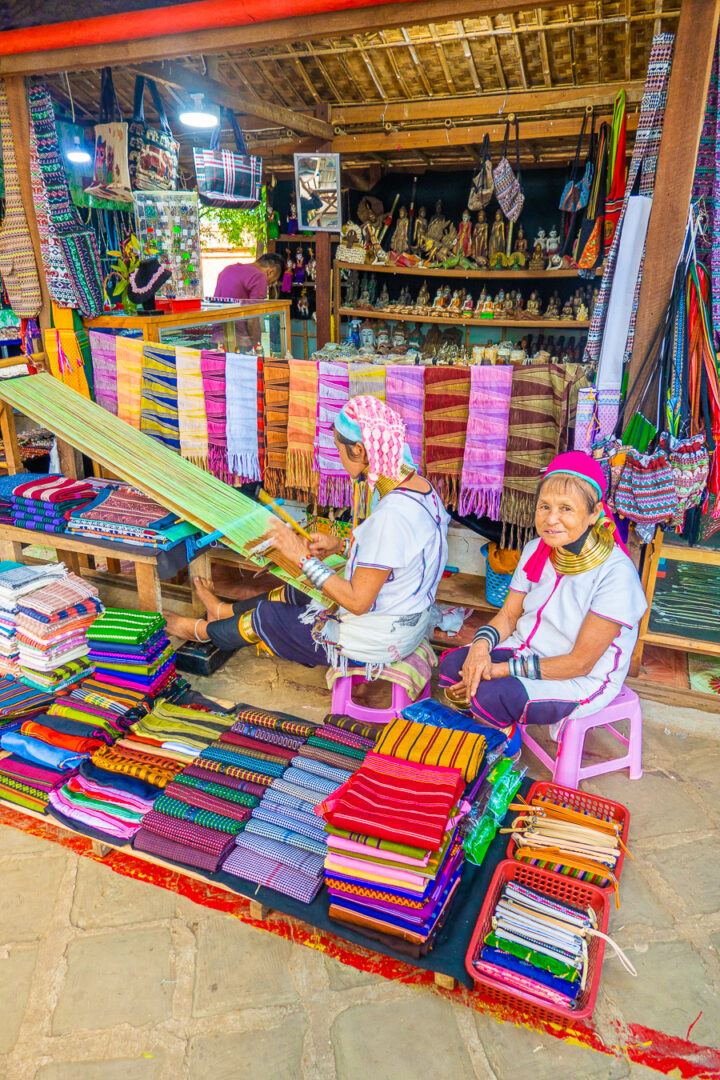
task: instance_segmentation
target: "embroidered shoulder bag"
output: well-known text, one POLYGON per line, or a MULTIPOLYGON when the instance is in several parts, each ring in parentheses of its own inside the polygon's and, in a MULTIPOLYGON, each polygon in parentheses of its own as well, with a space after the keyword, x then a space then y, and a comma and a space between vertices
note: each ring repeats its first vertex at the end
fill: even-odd
POLYGON ((519 121, 514 117, 516 141, 516 176, 507 158, 507 152, 510 123, 510 119, 506 123, 502 158, 493 171, 493 175, 496 196, 501 208, 508 220, 516 222, 521 214, 524 203, 524 196, 519 180, 520 163, 519 158, 519 121))
POLYGON ((144 114, 144 95, 145 77, 140 75, 136 77, 134 97, 134 116, 129 128, 129 170, 133 190, 173 190, 177 188, 179 144, 173 137, 160 94, 154 80, 148 78, 147 82, 160 123, 160 130, 146 124, 144 114))

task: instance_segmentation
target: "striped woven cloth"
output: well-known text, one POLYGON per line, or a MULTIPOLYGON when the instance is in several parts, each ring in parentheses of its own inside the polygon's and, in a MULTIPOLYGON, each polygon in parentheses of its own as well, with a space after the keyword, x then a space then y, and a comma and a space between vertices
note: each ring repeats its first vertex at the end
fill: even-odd
POLYGON ((117 400, 118 400, 117 413, 118 417, 136 429, 140 429, 141 417, 141 397, 143 354, 143 340, 133 339, 118 335, 116 342, 117 400))
POLYGON ((202 468, 208 469, 208 431, 201 366, 201 354, 199 350, 178 346, 176 350, 177 398, 180 450, 181 456, 202 468))
POLYGON ((180 451, 177 382, 175 355, 175 348, 171 346, 146 342, 143 346, 141 400, 141 415, 140 430, 175 451, 180 451))
POLYGON ((239 833, 244 826, 244 822, 200 808, 195 807, 163 794, 154 801, 154 811, 185 821, 189 821, 202 826, 235 835, 239 833))
POLYGON ((265 430, 265 444, 266 450, 264 480, 265 490, 272 495, 284 494, 287 463, 287 441, 290 371, 288 360, 267 358, 264 361, 265 430))
POLYGON ((317 416, 318 382, 318 364, 314 361, 290 360, 289 398, 287 440, 287 462, 286 485, 295 492, 298 498, 308 497, 317 490, 318 478, 314 468, 314 446, 317 416))
POLYGON ((406 426, 406 438, 414 463, 422 470, 424 466, 424 367, 420 366, 399 364, 386 366, 386 403, 401 416, 406 426))
POLYGON ((469 412, 470 390, 470 370, 456 367, 425 368, 425 391, 424 406, 426 475, 435 486, 448 507, 455 509, 459 499, 463 460, 469 412))

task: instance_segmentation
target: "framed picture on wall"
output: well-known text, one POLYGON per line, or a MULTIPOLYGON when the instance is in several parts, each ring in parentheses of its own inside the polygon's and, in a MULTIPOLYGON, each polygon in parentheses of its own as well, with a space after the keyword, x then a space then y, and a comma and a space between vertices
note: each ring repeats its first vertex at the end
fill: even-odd
POLYGON ((294 159, 299 231, 339 231, 342 225, 341 204, 340 154, 295 154, 294 159))

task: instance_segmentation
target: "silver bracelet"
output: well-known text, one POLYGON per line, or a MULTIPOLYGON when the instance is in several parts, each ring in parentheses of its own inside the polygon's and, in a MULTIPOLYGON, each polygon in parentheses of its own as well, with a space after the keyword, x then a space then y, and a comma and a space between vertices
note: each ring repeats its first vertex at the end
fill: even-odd
POLYGON ((535 653, 530 653, 527 658, 527 677, 530 679, 537 680, 542 679, 540 667, 540 658, 535 653))
POLYGON ((334 571, 325 565, 321 560, 316 557, 307 557, 301 565, 301 570, 315 588, 321 589, 329 577, 333 576, 334 571))
POLYGON ((350 551, 352 544, 352 539, 347 537, 344 541, 342 556, 347 559, 349 557, 350 551))
POLYGON ((473 644, 479 641, 483 640, 487 642, 489 647, 489 652, 496 648, 500 640, 500 635, 496 628, 489 625, 486 625, 479 628, 475 634, 473 640, 473 644))

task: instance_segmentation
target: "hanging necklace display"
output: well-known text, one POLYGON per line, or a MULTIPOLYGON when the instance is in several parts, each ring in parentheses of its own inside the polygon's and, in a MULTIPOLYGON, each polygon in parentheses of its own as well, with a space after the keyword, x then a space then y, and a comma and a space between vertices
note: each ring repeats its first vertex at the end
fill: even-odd
POLYGON ((150 258, 155 257, 170 268, 171 276, 160 288, 158 295, 180 298, 201 298, 203 294, 200 254, 198 199, 197 192, 141 191, 135 194, 136 232, 144 257, 150 258))

